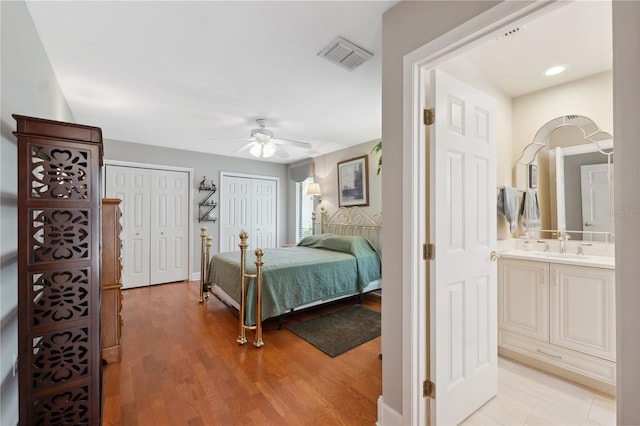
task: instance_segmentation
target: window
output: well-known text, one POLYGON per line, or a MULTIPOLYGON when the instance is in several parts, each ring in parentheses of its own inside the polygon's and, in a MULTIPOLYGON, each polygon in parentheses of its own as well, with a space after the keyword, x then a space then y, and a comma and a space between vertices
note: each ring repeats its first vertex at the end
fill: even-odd
POLYGON ((296 243, 297 243, 307 236, 312 235, 313 231, 313 227, 312 214, 314 210, 314 203, 313 196, 307 195, 307 189, 309 184, 314 182, 314 177, 310 177, 301 182, 296 182, 296 243))

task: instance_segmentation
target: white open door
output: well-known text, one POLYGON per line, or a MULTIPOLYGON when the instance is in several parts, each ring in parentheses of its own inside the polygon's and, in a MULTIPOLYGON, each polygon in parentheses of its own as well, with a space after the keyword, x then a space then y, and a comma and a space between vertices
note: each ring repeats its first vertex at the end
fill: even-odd
MULTIPOLYGON (((613 174, 614 164, 609 165, 605 163, 603 164, 584 165, 580 166, 581 174, 581 191, 582 207, 583 231, 588 232, 612 232, 613 228, 613 217, 610 213, 613 202, 609 200, 610 188, 613 188, 613 174)), ((582 240, 589 241, 611 241, 610 237, 606 234, 597 234, 585 233, 582 240)))
POLYGON ((430 376, 435 385, 435 398, 431 400, 431 425, 454 425, 462 421, 495 395, 497 390, 497 265, 492 255, 496 242, 496 112, 495 100, 481 92, 435 69, 431 72, 430 99, 435 108, 435 122, 429 128, 430 147, 429 190, 430 242, 435 245, 435 257, 429 266, 430 294, 430 376))

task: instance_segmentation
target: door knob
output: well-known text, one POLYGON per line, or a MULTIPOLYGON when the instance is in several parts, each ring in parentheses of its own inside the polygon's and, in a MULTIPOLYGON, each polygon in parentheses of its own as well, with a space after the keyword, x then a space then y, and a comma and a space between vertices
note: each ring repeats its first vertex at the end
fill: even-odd
POLYGON ((584 226, 587 227, 595 226, 593 224, 589 222, 585 222, 584 226))
POLYGON ((495 250, 494 250, 490 252, 490 260, 492 261, 496 261, 498 258, 499 257, 495 250))

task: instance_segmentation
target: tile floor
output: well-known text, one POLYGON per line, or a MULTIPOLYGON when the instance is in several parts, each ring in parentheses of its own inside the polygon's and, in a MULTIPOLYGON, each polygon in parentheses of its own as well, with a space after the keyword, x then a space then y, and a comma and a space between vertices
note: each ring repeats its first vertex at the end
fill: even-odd
POLYGON ((614 397, 584 386, 554 376, 503 357, 499 357, 498 394, 479 410, 465 420, 462 424, 466 426, 475 425, 586 425, 616 425, 616 406, 614 397))

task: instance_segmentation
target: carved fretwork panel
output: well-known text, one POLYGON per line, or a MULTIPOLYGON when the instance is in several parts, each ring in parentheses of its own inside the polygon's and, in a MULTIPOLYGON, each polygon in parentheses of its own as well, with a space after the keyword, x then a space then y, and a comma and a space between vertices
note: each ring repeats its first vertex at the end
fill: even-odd
POLYGON ((39 263, 89 259, 91 242, 91 211, 86 209, 30 209, 31 224, 31 260, 34 264, 39 263))
POLYGON ((100 128, 15 115, 17 125, 18 181, 18 343, 19 425, 101 425, 101 304, 100 261, 102 136, 100 128))
POLYGON ((90 403, 89 392, 89 386, 85 385, 39 399, 33 400, 32 409, 33 425, 90 425, 89 410, 90 403))
POLYGON ((31 148, 31 198, 39 198, 88 199, 88 164, 89 154, 87 150, 46 146, 40 146, 33 144, 31 148))
POLYGON ((89 328, 80 328, 76 329, 68 329, 64 331, 41 336, 33 336, 32 341, 33 351, 31 368, 33 372, 32 385, 34 389, 54 384, 59 384, 85 376, 89 373, 89 360, 88 356, 90 352, 89 341, 89 328))
POLYGON ((30 299, 32 303, 32 326, 40 326, 85 318, 90 314, 89 286, 91 268, 70 269, 69 270, 36 272, 32 274, 32 286, 30 299))

